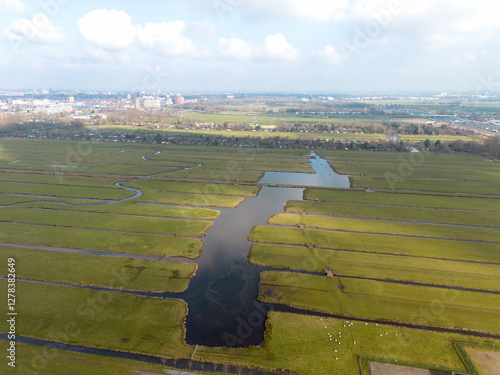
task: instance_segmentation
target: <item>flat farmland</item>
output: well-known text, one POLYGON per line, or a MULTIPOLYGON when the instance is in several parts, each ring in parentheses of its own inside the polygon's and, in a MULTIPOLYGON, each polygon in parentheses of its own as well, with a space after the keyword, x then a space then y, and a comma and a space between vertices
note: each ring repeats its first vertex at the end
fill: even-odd
POLYGON ((54 185, 28 183, 6 182, 0 182, 0 192, 6 194, 13 194, 50 196, 66 198, 105 199, 117 200, 131 197, 134 194, 123 189, 107 188, 84 187, 80 186, 68 186, 53 184, 54 185))
POLYGON ((0 173, 0 182, 14 182, 23 183, 42 184, 68 186, 98 187, 113 188, 120 189, 113 184, 116 182, 116 178, 107 178, 103 176, 99 178, 81 176, 71 175, 52 174, 30 173, 25 172, 17 173, 11 170, 11 173, 0 173))
MULTIPOLYGON (((395 363, 441 371, 468 373, 469 368, 465 366, 453 346, 454 342, 471 340, 469 336, 462 334, 437 332, 430 330, 420 330, 379 323, 357 321, 299 314, 270 311, 269 321, 264 348, 235 349, 231 348, 199 348, 194 359, 201 358, 221 361, 225 360, 234 363, 260 364, 269 367, 273 364, 277 367, 308 374, 360 374, 360 365, 364 374, 368 374, 365 360, 376 358, 385 362, 395 363)), ((492 347, 500 345, 500 340, 486 339, 472 339, 484 345, 492 347)))
POLYGON ((348 318, 360 318, 390 320, 407 323, 418 322, 419 309, 429 311, 433 308, 439 308, 440 312, 424 323, 430 326, 469 329, 496 333, 500 332, 496 319, 500 311, 500 295, 494 295, 487 293, 453 290, 448 293, 447 298, 443 298, 443 291, 438 288, 419 286, 410 286, 371 280, 365 280, 341 278, 339 283, 338 278, 328 278, 324 276, 300 274, 282 271, 264 271, 261 275, 261 280, 259 286, 259 299, 264 302, 271 303, 278 303, 300 308, 342 315, 348 318))
MULTIPOLYGON (((186 304, 181 300, 142 297, 120 293, 41 284, 18 282, 17 287, 18 302, 16 307, 24 313, 19 315, 17 325, 17 334, 25 336, 110 349, 164 355, 168 353, 180 356, 188 356, 193 351, 183 343, 184 335, 183 321, 187 312, 186 304)), ((7 323, 2 321, 0 328, 5 333, 7 323)), ((0 286, 5 289, 7 284, 6 280, 0 280, 0 286)))
POLYGON ((355 176, 351 177, 352 186, 360 188, 365 187, 390 190, 423 191, 445 194, 455 193, 456 194, 483 195, 498 195, 500 185, 500 181, 483 181, 477 180, 473 181, 426 179, 418 179, 394 176, 384 177, 363 177, 355 176))
MULTIPOLYGON (((398 220, 408 222, 430 222, 438 224, 449 224, 492 227, 500 227, 500 213, 484 211, 477 211, 455 210, 425 207, 402 207, 386 206, 381 204, 377 205, 373 205, 339 202, 294 201, 289 201, 285 208, 286 212, 299 213, 304 213, 339 217, 358 218, 365 218, 379 220, 398 220)), ((486 199, 484 203, 490 203, 486 199)))
POLYGON ((468 240, 484 242, 498 242, 499 238, 499 229, 456 226, 450 225, 444 226, 432 224, 399 222, 395 221, 360 219, 330 217, 313 215, 283 214, 276 214, 267 221, 271 224, 289 226, 298 226, 308 228, 328 229, 336 231, 348 231, 364 233, 375 233, 399 235, 409 237, 421 237, 448 238, 462 240, 468 240))
POLYGON ((249 237, 251 241, 262 243, 283 244, 297 245, 336 249, 407 255, 432 258, 454 259, 495 263, 500 263, 500 243, 472 242, 450 239, 418 238, 395 236, 383 234, 361 233, 353 233, 327 230, 290 228, 286 227, 256 226, 252 230, 249 237))
MULTIPOLYGON (((374 358, 432 369, 472 373, 453 346, 458 340, 480 345, 499 345, 498 317, 500 313, 500 195, 495 187, 500 180, 496 163, 473 155, 426 155, 421 163, 409 153, 318 151, 336 170, 351 176, 351 189, 312 187, 289 195, 294 198, 282 206, 279 187, 262 187, 258 182, 266 171, 311 172, 309 150, 254 149, 104 142, 78 142, 0 138, 0 262, 16 259, 19 335, 55 341, 182 360, 205 361, 208 370, 221 371, 233 364, 232 372, 250 372, 242 367, 316 374, 334 373, 364 375, 374 358), (232 259, 199 258, 219 219, 228 231, 227 214, 242 208, 257 210, 252 204, 272 196, 278 209, 238 234, 248 246, 248 266, 246 249, 236 261, 236 269, 253 268, 261 302, 289 312, 269 311, 266 321, 262 345, 243 348, 186 344, 190 315, 198 313, 190 298, 199 298, 193 280, 208 270, 225 272, 232 259), (401 159, 413 165, 413 174, 402 173, 401 159), (390 187, 385 175, 398 183, 390 187), (266 268, 260 275, 253 265, 266 268)), ((89 365, 87 373, 99 373, 100 366, 110 373, 162 372, 164 367, 122 359, 60 351, 55 363, 69 373, 79 373, 72 361, 89 365)), ((256 315, 237 314, 239 325, 255 323, 256 315)), ((19 344, 19 362, 26 363, 31 347, 19 344)), ((0 272, 0 288, 6 288, 7 269, 0 272)), ((219 297, 207 281, 208 289, 215 300, 219 297)), ((216 240, 231 243, 223 234, 216 240)), ((0 333, 8 332, 4 321, 0 333)), ((249 303, 256 307, 255 294, 249 303)))
POLYGON ((91 205, 102 204, 102 201, 89 199, 90 200, 74 199, 70 199, 58 197, 54 197, 46 196, 47 197, 39 196, 27 196, 12 194, 0 194, 0 206, 16 205, 20 203, 41 202, 52 202, 56 201, 63 204, 83 206, 86 205, 91 205))
POLYGON ((462 197, 412 193, 408 194, 376 191, 369 192, 357 190, 349 191, 345 191, 318 189, 306 189, 305 194, 305 200, 314 200, 343 203, 348 203, 381 206, 395 206, 410 207, 435 208, 457 210, 481 211, 500 212, 500 201, 497 199, 487 199, 472 197, 462 197))
POLYGON ((65 174, 72 174, 91 175, 100 174, 130 176, 146 176, 163 172, 177 170, 179 166, 146 166, 139 162, 137 165, 127 164, 123 164, 119 166, 112 164, 105 164, 98 162, 93 163, 57 161, 53 162, 40 160, 26 160, 18 163, 0 164, 0 168, 4 171, 22 171, 44 173, 49 173, 53 172, 65 174))
POLYGON ((227 184, 217 184, 197 183, 193 182, 189 183, 185 182, 169 181, 147 180, 130 181, 126 183, 126 186, 145 191, 166 192, 178 192, 187 193, 206 194, 232 196, 256 197, 259 191, 259 188, 255 186, 251 186, 227 184))
POLYGON ((445 194, 498 195, 500 179, 500 165, 475 155, 460 155, 438 154, 427 152, 397 154, 388 152, 375 153, 371 152, 360 152, 347 158, 346 152, 323 151, 319 153, 325 157, 338 173, 351 174, 351 187, 396 190, 420 191, 445 194))
MULTIPOLYGON (((425 155, 423 160, 409 154, 361 152, 336 152, 320 151, 321 155, 325 157, 336 171, 350 175, 352 189, 307 188, 304 193, 304 200, 287 202, 284 213, 271 216, 266 226, 254 226, 248 238, 254 242, 249 253, 249 263, 277 270, 262 272, 259 287, 259 300, 266 303, 290 306, 299 310, 315 311, 344 317, 344 327, 350 327, 352 318, 373 321, 381 321, 440 328, 457 329, 498 334, 500 282, 500 243, 500 195, 497 187, 500 176, 498 164, 473 155, 425 155), (326 277, 326 270, 334 277, 326 277)), ((345 345, 344 331, 342 335, 326 335, 334 344, 345 345)), ((360 338, 348 337, 349 350, 357 350, 360 338)), ((404 359, 399 356, 390 362, 396 364, 404 359)), ((430 363, 416 360, 418 354, 414 353, 412 362, 430 363)), ((387 333, 382 331, 379 338, 384 338, 387 333)), ((352 369, 344 373, 359 373, 352 369)), ((394 349, 382 357, 395 353, 394 349)))
MULTIPOLYGON (((140 127, 129 125, 101 125, 97 127, 101 131, 110 131, 133 132, 138 130, 163 134, 164 136, 183 135, 212 136, 217 136, 241 138, 249 137, 256 138, 264 138, 277 137, 293 139, 312 139, 354 141, 385 141, 388 135, 381 133, 343 132, 332 131, 312 132, 314 131, 294 132, 286 132, 259 130, 261 131, 191 129, 151 129, 144 127, 140 127)), ((423 142, 427 139, 433 142, 439 141, 453 141, 460 140, 466 142, 481 142, 481 139, 469 136, 453 135, 430 135, 424 134, 410 135, 404 134, 399 136, 399 140, 412 143, 418 143, 423 142)), ((311 118, 284 118, 285 121, 278 117, 270 117, 268 121, 262 122, 258 121, 257 123, 265 127, 273 128, 279 125, 284 124, 293 125, 297 122, 303 125, 315 125, 319 121, 311 121, 311 118)), ((369 125, 378 121, 371 119, 359 119, 344 118, 340 119, 321 119, 320 124, 327 125, 336 125, 347 126, 354 125, 356 120, 359 125, 360 120, 365 120, 364 125, 369 125)))
POLYGON ((183 236, 203 236, 211 225, 211 221, 204 221, 200 220, 192 221, 171 218, 120 216, 108 213, 99 213, 51 210, 43 210, 35 208, 11 207, 7 207, 0 211, 0 222, 4 222, 11 221, 17 223, 32 224, 51 225, 55 227, 80 228, 85 228, 124 232, 152 234, 171 234, 183 236))
POLYGON ((98 204, 88 204, 84 207, 79 205, 67 206, 47 201, 45 202, 37 202, 24 206, 35 208, 51 210, 74 211, 91 212, 106 213, 126 216, 178 218, 205 220, 211 220, 215 219, 219 216, 220 211, 213 209, 172 205, 172 206, 165 205, 151 204, 127 201, 110 205, 98 204))
POLYGON ((233 208, 237 206, 246 199, 244 198, 246 197, 205 194, 181 193, 170 192, 164 193, 163 192, 159 193, 152 191, 145 191, 143 195, 140 199, 140 202, 148 203, 167 204, 183 205, 207 207, 226 207, 233 208))
MULTIPOLYGON (((17 270, 17 278, 27 280, 45 281, 55 283, 74 285, 100 287, 114 289, 180 293, 187 289, 190 280, 194 275, 197 266, 192 263, 178 263, 160 262, 152 260, 126 258, 106 256, 89 256, 85 254, 50 251, 41 251, 33 249, 6 247, 0 246, 0 259, 7 264, 8 257, 14 257, 18 265, 17 270)), ((0 276, 7 277, 7 272, 3 272, 0 276)))
POLYGON ((228 183, 247 182, 255 183, 259 181, 264 174, 264 172, 252 171, 246 171, 238 170, 237 167, 234 169, 210 169, 201 167, 185 170, 175 171, 163 176, 164 178, 173 179, 203 180, 214 180, 228 183))
POLYGON ((500 291, 500 277, 498 273, 500 266, 496 264, 487 264, 464 262, 453 260, 431 259, 423 257, 407 257, 396 254, 385 254, 326 249, 309 249, 305 247, 267 244, 253 244, 249 253, 249 261, 255 265, 312 272, 320 274, 329 268, 337 275, 344 277, 357 277, 398 281, 413 283, 425 283, 431 285, 449 286, 461 288, 500 291))
POLYGON ((25 245, 59 247, 72 249, 91 250, 120 253, 159 256, 196 258, 200 255, 203 247, 203 240, 197 238, 169 236, 139 233, 117 232, 97 229, 62 227, 57 227, 52 224, 38 225, 8 222, 0 222, 0 242, 25 245))

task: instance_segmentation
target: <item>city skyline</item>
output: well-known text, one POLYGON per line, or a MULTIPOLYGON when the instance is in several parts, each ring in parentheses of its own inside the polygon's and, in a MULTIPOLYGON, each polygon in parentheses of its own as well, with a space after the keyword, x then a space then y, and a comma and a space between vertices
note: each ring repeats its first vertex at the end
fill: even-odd
POLYGON ((141 4, 140 10, 133 1, 88 1, 84 3, 62 0, 1 0, 0 40, 0 73, 2 89, 107 90, 127 91, 230 92, 322 92, 462 91, 485 94, 497 90, 500 85, 498 59, 500 26, 495 21, 498 5, 481 0, 473 3, 462 1, 422 1, 417 3, 405 0, 375 1, 358 0, 320 1, 260 1, 219 0, 209 1, 191 0, 183 2, 165 1, 151 1, 141 4))

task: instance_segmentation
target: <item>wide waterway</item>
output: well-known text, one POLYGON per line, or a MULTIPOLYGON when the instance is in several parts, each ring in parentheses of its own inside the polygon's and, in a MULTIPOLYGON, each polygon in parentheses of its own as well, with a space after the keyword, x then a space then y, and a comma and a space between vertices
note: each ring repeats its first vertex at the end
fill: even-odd
MULTIPOLYGON (((196 261, 199 266, 196 276, 191 280, 188 290, 178 296, 187 302, 189 311, 186 321, 186 339, 188 344, 196 344, 210 346, 240 346, 257 345, 262 342, 267 312, 271 307, 257 302, 259 277, 264 268, 250 265, 247 258, 251 243, 247 238, 253 226, 266 224, 269 217, 274 214, 283 212, 284 204, 290 200, 302 200, 303 188, 277 187, 263 186, 257 197, 248 198, 236 208, 221 210, 221 215, 217 218, 205 237, 205 244, 202 254, 196 261)), ((259 183, 282 185, 312 186, 350 188, 348 176, 339 175, 333 171, 326 161, 312 153, 311 164, 316 174, 300 173, 266 172, 259 183)))
MULTIPOLYGON (((284 204, 290 200, 302 200, 304 186, 349 188, 350 184, 348 176, 338 174, 332 170, 327 161, 318 157, 312 151, 311 156, 311 165, 315 173, 266 172, 259 182, 263 185, 257 197, 249 197, 236 208, 218 208, 221 213, 206 234, 203 252, 195 261, 198 265, 197 273, 184 293, 173 295, 165 293, 164 297, 182 298, 188 303, 188 314, 186 320, 186 340, 188 344, 211 346, 238 346, 259 345, 263 340, 267 313, 272 306, 262 304, 257 301, 260 273, 266 268, 249 265, 247 258, 251 243, 247 238, 253 226, 266 224, 269 217, 274 214, 283 212, 284 204), (277 187, 272 185, 285 185, 298 187, 277 187)), ((118 181, 115 185, 135 193, 132 197, 119 200, 99 200, 98 204, 113 204, 137 198, 143 194, 140 190, 124 186, 118 181)), ((34 247, 49 250, 84 252, 99 255, 104 253, 71 249, 34 247)), ((144 256, 133 256, 129 254, 112 254, 118 256, 149 258, 144 256)), ((186 259, 168 258, 169 261, 186 261, 186 259)), ((61 202, 55 202, 70 206, 80 206, 61 202)), ((198 168, 200 164, 182 169, 198 168)), ((170 173, 164 172, 155 175, 170 173)))

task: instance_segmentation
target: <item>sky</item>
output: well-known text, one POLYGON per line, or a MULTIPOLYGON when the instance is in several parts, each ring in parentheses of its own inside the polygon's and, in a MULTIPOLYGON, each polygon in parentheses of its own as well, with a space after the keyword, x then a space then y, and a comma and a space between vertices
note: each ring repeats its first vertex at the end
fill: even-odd
POLYGON ((106 90, 121 91, 211 92, 378 93, 408 92, 491 93, 500 89, 500 2, 488 0, 169 0, 84 0, 0 0, 0 89, 106 90))

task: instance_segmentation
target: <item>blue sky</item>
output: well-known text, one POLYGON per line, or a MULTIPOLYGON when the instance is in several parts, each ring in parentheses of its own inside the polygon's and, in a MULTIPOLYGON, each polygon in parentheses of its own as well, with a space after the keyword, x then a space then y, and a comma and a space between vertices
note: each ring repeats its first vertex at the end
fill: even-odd
POLYGON ((500 78, 500 3, 487 0, 466 1, 460 0, 182 0, 111 1, 107 0, 0 0, 0 89, 26 89, 39 88, 94 90, 212 92, 311 92, 472 91, 498 90, 500 78))

